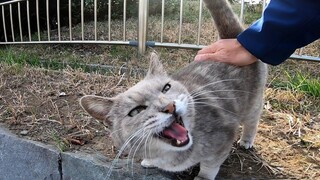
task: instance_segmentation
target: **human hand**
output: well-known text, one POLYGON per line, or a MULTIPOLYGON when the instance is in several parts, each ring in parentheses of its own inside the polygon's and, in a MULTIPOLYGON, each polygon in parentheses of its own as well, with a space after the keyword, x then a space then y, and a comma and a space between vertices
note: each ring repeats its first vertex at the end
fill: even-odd
POLYGON ((204 48, 199 51, 195 58, 195 61, 200 61, 209 60, 231 64, 238 66, 243 66, 251 64, 257 61, 257 58, 254 56, 241 45, 237 40, 238 39, 221 39, 216 42, 204 48))

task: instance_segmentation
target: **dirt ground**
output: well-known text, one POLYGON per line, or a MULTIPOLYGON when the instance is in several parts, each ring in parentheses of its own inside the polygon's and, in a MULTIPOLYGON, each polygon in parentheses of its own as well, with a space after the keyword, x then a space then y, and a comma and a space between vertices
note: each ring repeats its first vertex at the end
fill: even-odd
MULTIPOLYGON (((93 94, 110 97, 124 91, 139 80, 127 77, 123 74, 102 75, 97 73, 86 73, 81 70, 76 70, 69 68, 59 71, 48 70, 17 65, 10 65, 0 64, 0 123, 21 137, 54 145, 62 151, 78 151, 101 154, 112 160, 117 152, 117 148, 113 146, 111 140, 108 136, 110 132, 108 126, 88 116, 81 108, 78 102, 79 98, 86 94, 93 94)), ((308 97, 301 93, 275 89, 270 86, 266 90, 265 97, 266 103, 263 115, 261 119, 254 149, 250 150, 243 150, 235 145, 229 157, 222 166, 218 176, 223 179, 315 179, 320 176, 320 113, 312 102, 309 106, 314 106, 312 111, 294 111, 288 108, 297 108, 309 101, 308 97), (285 105, 291 104, 291 106, 284 107, 275 106, 280 104, 285 105)), ((198 172, 198 166, 185 172, 176 174, 177 179, 190 179, 198 172)))

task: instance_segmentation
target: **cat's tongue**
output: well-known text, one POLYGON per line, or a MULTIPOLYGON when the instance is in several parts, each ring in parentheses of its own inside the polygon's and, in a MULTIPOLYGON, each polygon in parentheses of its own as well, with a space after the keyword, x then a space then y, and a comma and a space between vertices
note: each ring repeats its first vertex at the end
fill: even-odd
POLYGON ((188 140, 188 133, 187 129, 186 129, 182 126, 179 124, 175 122, 174 123, 163 131, 163 133, 166 137, 178 140, 182 143, 188 140))

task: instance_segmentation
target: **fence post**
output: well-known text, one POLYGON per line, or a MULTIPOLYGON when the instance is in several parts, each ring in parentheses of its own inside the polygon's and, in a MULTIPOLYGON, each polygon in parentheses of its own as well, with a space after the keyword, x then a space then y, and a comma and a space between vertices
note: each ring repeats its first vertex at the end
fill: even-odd
POLYGON ((240 17, 240 22, 243 23, 244 23, 244 12, 245 4, 244 0, 241 0, 241 4, 240 17))
POLYGON ((147 39, 146 40, 147 30, 147 24, 148 14, 149 0, 139 0, 139 8, 138 12, 139 14, 138 36, 138 45, 139 53, 142 54, 144 53, 146 49, 146 45, 147 39))

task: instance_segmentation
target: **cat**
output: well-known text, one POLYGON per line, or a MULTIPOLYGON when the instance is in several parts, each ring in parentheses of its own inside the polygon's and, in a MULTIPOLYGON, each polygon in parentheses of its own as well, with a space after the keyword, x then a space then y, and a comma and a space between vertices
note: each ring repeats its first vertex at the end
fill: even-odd
MULTIPOLYGON (((171 76, 167 74, 156 53, 151 54, 149 69, 145 78, 126 91, 112 98, 88 95, 81 98, 80 103, 84 110, 96 119, 110 122, 113 132, 111 136, 116 146, 121 148, 117 158, 126 148, 131 156, 139 156, 143 158, 141 165, 145 167, 157 167, 166 171, 176 172, 185 170, 200 163, 200 171, 196 179, 215 179, 221 165, 229 154, 241 123, 243 127, 242 135, 239 141, 240 145, 247 149, 252 148, 263 105, 263 94, 267 76, 267 68, 265 64, 259 61, 248 66, 240 67, 212 61, 193 62, 171 76)), ((229 3, 224 0, 204 0, 214 20, 220 38, 235 38, 243 29, 236 16, 232 11, 229 3)))

